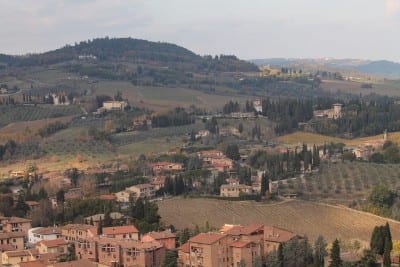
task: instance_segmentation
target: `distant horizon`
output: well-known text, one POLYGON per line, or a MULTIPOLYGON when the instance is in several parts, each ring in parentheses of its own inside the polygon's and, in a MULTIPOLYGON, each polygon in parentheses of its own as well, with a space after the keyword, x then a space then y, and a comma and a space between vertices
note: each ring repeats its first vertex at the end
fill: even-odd
POLYGON ((212 55, 210 56, 223 55, 233 55, 238 57, 239 59, 247 61, 262 60, 282 59, 283 60, 321 60, 319 61, 328 60, 359 60, 372 62, 379 61, 387 61, 396 63, 400 64, 400 59, 399 61, 381 58, 380 59, 360 58, 345 58, 327 57, 321 56, 323 57, 295 57, 277 56, 265 57, 247 58, 243 58, 235 54, 227 54, 223 53, 211 54, 206 54, 208 53, 202 54, 198 53, 189 48, 176 43, 169 42, 160 40, 161 41, 154 41, 140 38, 130 37, 132 36, 126 37, 115 37, 105 36, 103 37, 96 37, 82 40, 78 40, 72 43, 67 43, 58 47, 50 48, 49 49, 37 52, 27 52, 23 54, 15 54, 5 53, 0 50, 0 54, 11 56, 22 57, 24 56, 35 55, 57 50, 67 46, 73 46, 82 42, 95 39, 105 39, 103 38, 117 39, 128 38, 153 42, 157 42, 164 43, 173 44, 189 50, 190 51, 198 55, 203 56, 212 55))

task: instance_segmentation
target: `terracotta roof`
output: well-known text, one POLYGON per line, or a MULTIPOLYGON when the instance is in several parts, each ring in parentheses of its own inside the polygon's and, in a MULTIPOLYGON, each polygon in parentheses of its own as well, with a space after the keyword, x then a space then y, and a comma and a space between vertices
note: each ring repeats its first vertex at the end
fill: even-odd
POLYGON ((64 226, 63 225, 62 230, 79 230, 86 231, 94 227, 92 225, 80 224, 69 224, 64 226))
POLYGON ((297 235, 292 232, 286 230, 271 226, 265 226, 264 229, 264 239, 267 241, 276 242, 281 243, 286 242, 296 237, 297 235))
POLYGON ((49 240, 43 240, 38 242, 38 244, 42 244, 47 247, 50 248, 66 245, 69 243, 64 239, 62 238, 57 238, 59 239, 49 240))
POLYGON ((81 260, 72 261, 68 262, 63 262, 55 263, 54 262, 53 267, 94 267, 98 266, 98 263, 90 261, 90 260, 83 259, 81 260))
POLYGON ((30 250, 25 250, 11 251, 7 251, 3 253, 9 257, 18 257, 34 255, 38 255, 39 253, 37 249, 32 249, 30 250))
POLYGON ((62 234, 61 233, 61 229, 57 227, 47 227, 43 228, 39 228, 32 231, 32 233, 43 235, 62 234))
POLYGON ((252 243, 251 241, 235 241, 237 242, 233 242, 233 243, 229 245, 236 248, 242 248, 252 243))
POLYGON ((251 225, 243 226, 235 226, 225 232, 225 234, 232 235, 250 235, 256 233, 263 233, 263 228, 264 226, 260 224, 249 224, 251 225))
POLYGON ((149 235, 151 237, 156 240, 163 239, 171 238, 175 238, 176 236, 175 234, 167 230, 166 231, 158 232, 150 232, 144 235, 149 235))
POLYGON ((190 249, 189 242, 188 242, 184 244, 177 249, 181 251, 184 253, 189 253, 190 249))
POLYGON ((129 225, 125 226, 121 226, 109 227, 104 227, 103 230, 103 234, 106 235, 113 235, 124 234, 133 233, 137 233, 139 232, 135 226, 133 225, 129 225))
POLYGON ((226 236, 227 235, 216 233, 201 233, 195 236, 190 239, 190 242, 196 243, 207 244, 212 244, 218 241, 226 236))

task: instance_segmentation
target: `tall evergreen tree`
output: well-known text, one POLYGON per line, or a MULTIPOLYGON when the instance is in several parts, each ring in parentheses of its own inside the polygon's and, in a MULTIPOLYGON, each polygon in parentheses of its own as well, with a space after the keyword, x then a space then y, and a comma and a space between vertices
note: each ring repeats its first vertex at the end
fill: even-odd
POLYGON ((333 242, 330 254, 331 261, 329 265, 329 267, 341 267, 343 266, 343 262, 340 256, 340 245, 338 239, 334 239, 336 240, 333 242))
POLYGON ((278 249, 277 254, 278 266, 280 267, 284 267, 284 258, 283 247, 282 243, 280 243, 278 249))

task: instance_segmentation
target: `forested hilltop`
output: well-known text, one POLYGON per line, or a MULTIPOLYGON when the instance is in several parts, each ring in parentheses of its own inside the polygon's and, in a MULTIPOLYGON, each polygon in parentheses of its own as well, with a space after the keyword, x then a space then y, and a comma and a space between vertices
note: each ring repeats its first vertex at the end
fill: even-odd
POLYGON ((218 57, 204 56, 200 56, 184 48, 174 44, 159 42, 154 42, 130 38, 99 38, 94 40, 83 41, 74 45, 67 45, 62 48, 40 54, 34 54, 22 56, 18 56, 0 55, 0 61, 8 65, 20 67, 41 66, 70 62, 78 60, 89 60, 119 62, 144 63, 143 62, 168 65, 170 67, 179 68, 183 68, 187 70, 212 71, 224 71, 237 72, 258 71, 258 69, 254 64, 240 60, 234 56, 222 55, 218 57))

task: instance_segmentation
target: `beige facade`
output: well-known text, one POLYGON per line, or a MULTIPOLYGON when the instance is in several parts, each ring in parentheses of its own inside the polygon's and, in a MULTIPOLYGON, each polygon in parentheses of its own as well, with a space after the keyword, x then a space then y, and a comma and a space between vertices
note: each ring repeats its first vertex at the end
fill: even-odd
POLYGON ((97 229, 94 227, 89 225, 81 224, 69 224, 61 228, 61 234, 64 239, 68 241, 70 241, 85 240, 94 236, 94 234, 97 234, 97 229))
POLYGON ((254 191, 253 190, 251 186, 244 185, 242 184, 225 184, 220 186, 220 196, 223 197, 238 197, 242 194, 250 194, 254 191))
POLYGON ((39 254, 38 254, 37 250, 33 249, 34 250, 27 250, 9 251, 2 253, 1 262, 3 267, 4 266, 19 266, 19 263, 23 262, 27 262, 34 261, 38 258, 39 254))
POLYGON ((153 185, 151 184, 138 184, 140 185, 136 185, 126 188, 126 190, 133 192, 136 198, 147 198, 147 199, 155 197, 155 189, 153 185))
POLYGON ((103 108, 109 111, 114 110, 118 110, 123 111, 127 105, 127 102, 123 101, 107 101, 103 102, 103 108))
POLYGON ((21 232, 13 232, 9 233, 0 233, 0 245, 10 245, 14 247, 14 249, 19 250, 21 250, 25 248, 24 243, 25 233, 21 232))

